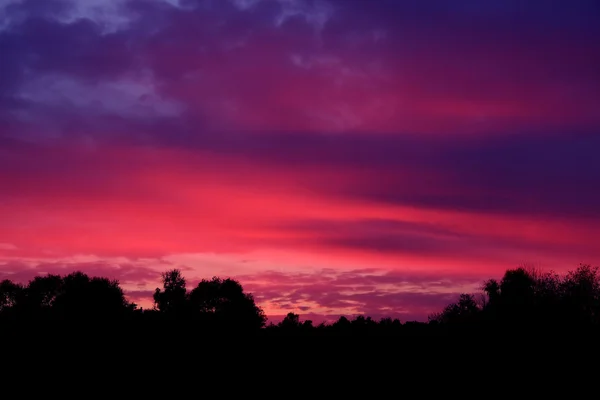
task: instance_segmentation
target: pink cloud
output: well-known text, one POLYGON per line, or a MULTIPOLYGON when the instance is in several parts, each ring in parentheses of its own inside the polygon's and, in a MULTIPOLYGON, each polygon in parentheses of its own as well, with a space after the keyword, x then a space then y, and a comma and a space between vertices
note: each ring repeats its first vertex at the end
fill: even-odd
POLYGON ((117 280, 124 285, 133 284, 142 284, 145 282, 156 282, 160 275, 160 270, 133 263, 129 264, 125 263, 114 264, 106 261, 84 262, 64 260, 64 261, 50 259, 46 261, 41 260, 37 261, 29 259, 24 259, 18 261, 0 260, 0 272, 6 279, 10 279, 16 282, 25 283, 39 275, 54 274, 64 275, 76 271, 81 271, 91 276, 99 276, 117 280))
POLYGON ((254 292, 256 298, 274 318, 287 312, 294 312, 302 315, 304 319, 318 319, 315 322, 338 318, 340 314, 349 316, 362 314, 374 317, 392 317, 404 320, 424 319, 429 314, 438 311, 457 297, 461 292, 479 292, 482 281, 472 276, 446 276, 413 273, 391 272, 373 269, 359 271, 347 270, 343 271, 327 270, 301 274, 291 274, 272 272, 238 277, 247 290, 254 292))

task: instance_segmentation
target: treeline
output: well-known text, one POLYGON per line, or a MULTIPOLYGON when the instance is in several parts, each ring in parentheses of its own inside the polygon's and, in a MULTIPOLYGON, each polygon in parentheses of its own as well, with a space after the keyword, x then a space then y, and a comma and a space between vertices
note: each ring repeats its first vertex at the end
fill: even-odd
POLYGON ((162 288, 157 288, 154 294, 154 309, 143 309, 128 301, 118 281, 100 277, 90 277, 82 272, 76 272, 63 276, 50 274, 36 277, 25 286, 7 279, 0 282, 0 327, 9 328, 31 322, 39 323, 60 322, 146 328, 159 325, 175 329, 201 331, 253 332, 270 335, 389 334, 415 334, 424 335, 469 330, 518 330, 540 328, 546 332, 600 328, 600 272, 597 266, 582 265, 563 276, 554 273, 522 268, 508 270, 499 281, 491 279, 483 283, 481 294, 461 294, 456 302, 448 305, 438 313, 431 315, 428 322, 402 322, 398 319, 386 318, 375 320, 368 316, 340 317, 335 323, 314 325, 310 320, 302 321, 298 314, 290 313, 279 323, 266 325, 267 319, 262 309, 256 305, 252 295, 245 293, 240 283, 233 279, 214 278, 202 281, 192 290, 187 290, 185 278, 178 269, 162 273, 162 288))

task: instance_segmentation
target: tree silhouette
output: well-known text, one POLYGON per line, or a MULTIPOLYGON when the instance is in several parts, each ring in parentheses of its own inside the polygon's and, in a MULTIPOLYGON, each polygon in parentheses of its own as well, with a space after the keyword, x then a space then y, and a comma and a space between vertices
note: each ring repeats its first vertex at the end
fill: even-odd
POLYGON ((37 276, 30 281, 26 287, 7 280, 0 283, 0 313, 21 319, 93 320, 123 317, 135 308, 135 304, 130 304, 126 299, 118 281, 97 277, 91 278, 82 272, 77 271, 63 277, 56 275, 37 276))
POLYGON ((156 288, 153 298, 155 303, 155 307, 161 312, 172 315, 182 315, 185 313, 187 306, 187 296, 186 281, 179 269, 172 269, 161 274, 163 285, 163 289, 156 288))
POLYGON ((17 304, 18 299, 22 296, 24 289, 23 285, 17 284, 7 279, 0 282, 0 314, 5 314, 12 311, 13 307, 17 304))
POLYGON ((49 274, 45 276, 37 276, 29 282, 23 294, 22 298, 17 301, 16 308, 20 309, 19 311, 32 318, 51 318, 52 307, 62 288, 63 281, 60 275, 49 274))
POLYGON ((441 313, 434 314, 430 317, 430 321, 436 321, 440 323, 457 324, 474 323, 480 312, 481 311, 479 306, 475 300, 474 296, 470 294, 461 294, 458 302, 447 305, 441 313))
POLYGON ((283 329, 292 330, 298 329, 302 327, 302 323, 300 321, 300 316, 297 314, 291 312, 286 315, 286 316, 277 326, 283 329))
POLYGON ((493 279, 491 279, 486 281, 483 285, 483 290, 487 295, 489 299, 489 303, 494 304, 498 302, 500 295, 500 285, 497 280, 493 279))
POLYGON ((351 327, 351 322, 344 316, 340 316, 340 317, 337 321, 333 323, 332 328, 336 333, 346 333, 350 331, 351 327))
POLYGON ((512 307, 527 308, 532 306, 535 293, 535 286, 536 282, 534 276, 524 268, 520 268, 512 270, 507 270, 500 284, 500 293, 503 302, 512 307))
POLYGON ((214 276, 211 280, 207 280, 203 279, 191 292, 189 296, 190 305, 192 312, 203 320, 208 321, 216 325, 224 325, 229 326, 234 325, 241 328, 249 328, 251 329, 263 327, 266 321, 266 317, 263 312, 255 303, 253 296, 250 294, 245 294, 242 287, 238 281, 231 279, 222 279, 214 276))
POLYGON ((599 268, 588 265, 581 265, 574 271, 570 271, 566 276, 562 283, 561 287, 564 305, 565 309, 563 318, 569 318, 571 323, 591 324, 600 322, 600 275, 599 268))
POLYGON ((60 291, 54 300, 53 306, 53 310, 60 318, 77 319, 90 319, 95 320, 100 319, 119 318, 124 317, 127 312, 132 311, 134 306, 128 303, 118 281, 99 277, 95 277, 91 278, 82 272, 75 272, 65 276, 62 280, 62 285, 60 291))

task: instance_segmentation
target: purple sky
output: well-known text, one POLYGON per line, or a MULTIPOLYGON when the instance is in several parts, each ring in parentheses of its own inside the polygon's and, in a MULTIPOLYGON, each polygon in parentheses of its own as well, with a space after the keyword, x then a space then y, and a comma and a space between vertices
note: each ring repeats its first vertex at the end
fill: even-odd
POLYGON ((39 273, 81 271, 120 279, 130 298, 151 307, 151 294, 165 269, 181 268, 191 284, 214 275, 236 277, 272 318, 293 311, 316 320, 360 313, 422 319, 465 292, 476 292, 484 278, 499 277, 505 269, 527 264, 564 273, 582 263, 598 264, 600 260, 600 20, 600 2, 593 0, 543 2, 456 0, 0 0, 0 276, 24 282, 39 273))

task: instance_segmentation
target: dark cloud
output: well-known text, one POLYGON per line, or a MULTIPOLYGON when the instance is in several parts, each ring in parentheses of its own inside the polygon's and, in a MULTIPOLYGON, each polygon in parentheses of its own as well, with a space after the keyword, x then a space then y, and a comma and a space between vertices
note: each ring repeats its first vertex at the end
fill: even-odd
MULTIPOLYGON (((580 254, 592 254, 594 250, 594 245, 586 241, 565 243, 555 243, 548 242, 548 236, 527 239, 507 236, 505 232, 497 232, 490 230, 485 233, 471 234, 445 227, 438 226, 435 222, 425 223, 408 223, 396 221, 389 222, 398 225, 392 228, 371 227, 371 221, 349 222, 345 227, 340 225, 338 233, 323 237, 323 242, 347 248, 353 248, 369 250, 387 253, 406 254, 413 254, 425 257, 437 257, 441 256, 456 257, 467 255, 473 259, 483 260, 490 258, 502 259, 504 255, 516 251, 532 254, 542 254, 567 255, 576 252, 580 254)), ((516 225, 514 229, 520 229, 516 225)))
MULTIPOLYGON (((197 149, 250 162, 270 166, 290 173, 290 180, 323 194, 335 197, 373 201, 388 204, 511 215, 547 216, 560 218, 599 219, 600 188, 596 183, 600 181, 600 160, 595 153, 600 146, 600 134, 588 133, 553 135, 534 133, 473 140, 469 139, 437 140, 379 135, 361 136, 357 135, 329 136, 311 134, 299 135, 255 135, 251 137, 222 135, 188 136, 187 146, 181 135, 171 140, 173 145, 197 149), (318 174, 297 176, 297 172, 308 169, 329 171, 344 178, 335 183, 320 179, 318 174)), ((111 162, 111 168, 100 167, 103 158, 100 150, 75 153, 56 148, 24 144, 17 139, 0 137, 5 154, 1 153, 0 164, 5 172, 13 170, 14 185, 22 185, 36 176, 46 175, 48 186, 59 178, 71 182, 71 190, 78 190, 78 185, 97 185, 89 188, 103 189, 99 180, 105 180, 108 186, 119 166, 130 169, 141 168, 133 158, 126 165, 116 159, 111 162)))
MULTIPOLYGON (((589 1, 575 1, 568 5, 555 2, 544 7, 525 5, 520 2, 487 2, 485 6, 470 0, 449 3, 440 1, 371 1, 306 1, 291 9, 287 2, 262 1, 243 12, 230 1, 211 2, 189 1, 181 9, 163 1, 124 1, 117 15, 130 22, 120 29, 107 34, 104 29, 105 21, 91 15, 73 13, 73 4, 86 4, 82 0, 70 1, 49 0, 18 3, 8 6, 6 13, 12 24, 0 34, 0 48, 9 61, 3 64, 5 84, 17 85, 23 78, 20 71, 29 70, 33 73, 56 72, 82 78, 107 78, 145 68, 153 71, 160 80, 169 83, 185 80, 188 73, 203 73, 216 62, 234 82, 231 87, 224 81, 218 83, 221 90, 248 91, 247 96, 259 89, 264 94, 281 81, 256 74, 256 68, 267 68, 279 73, 288 66, 290 54, 310 55, 324 53, 339 58, 348 67, 364 67, 373 62, 382 62, 408 79, 418 79, 420 94, 438 96, 444 92, 459 95, 469 89, 474 100, 486 101, 491 96, 513 96, 526 92, 534 81, 548 85, 570 86, 580 92, 597 85, 599 60, 596 52, 590 51, 600 34, 594 17, 599 15, 598 6, 589 1), (236 51, 245 47, 258 50, 266 39, 272 44, 261 52, 236 51), (324 28, 320 35, 313 35, 313 25, 320 21, 324 28), (439 58, 452 60, 444 64, 445 72, 440 69, 439 58), (288 16, 282 24, 276 25, 283 15, 288 16), (425 73, 426 80, 416 76, 425 73)), ((284 79, 295 75, 284 73, 284 79)), ((570 102, 562 101, 567 108, 570 102)))
POLYGON ((394 204, 403 204, 466 211, 476 211, 506 214, 537 215, 599 219, 599 209, 595 206, 600 200, 600 189, 594 183, 600 181, 600 163, 595 155, 596 150, 600 144, 600 133, 566 135, 519 135, 479 140, 474 143, 462 142, 447 146, 421 164, 408 161, 403 165, 397 166, 398 170, 417 169, 433 173, 424 175, 425 179, 433 177, 431 182, 421 182, 415 187, 405 185, 401 176, 387 180, 386 184, 374 180, 369 183, 349 189, 347 195, 394 204))
POLYGON ((33 17, 25 20, 15 28, 0 32, 0 48, 7 61, 2 63, 3 69, 8 72, 8 76, 4 72, 0 93, 7 91, 10 87, 14 90, 27 78, 40 74, 54 73, 82 79, 111 79, 118 78, 120 74, 141 66, 134 63, 137 54, 131 46, 136 44, 120 33, 103 35, 95 22, 88 19, 80 19, 70 23, 63 23, 56 19, 33 17))
MULTIPOLYGON (((529 134, 508 135, 476 139, 471 138, 431 139, 405 136, 393 137, 386 135, 352 135, 334 136, 312 135, 274 135, 249 139, 231 140, 228 145, 223 137, 206 145, 213 150, 276 164, 280 167, 297 168, 312 166, 356 173, 353 184, 340 190, 339 195, 401 205, 424 206, 454 210, 529 215, 588 218, 599 218, 600 188, 594 183, 600 181, 600 161, 595 151, 600 147, 600 133, 545 134, 536 132, 529 134)), ((337 185, 323 184, 320 191, 339 190, 337 185)))

